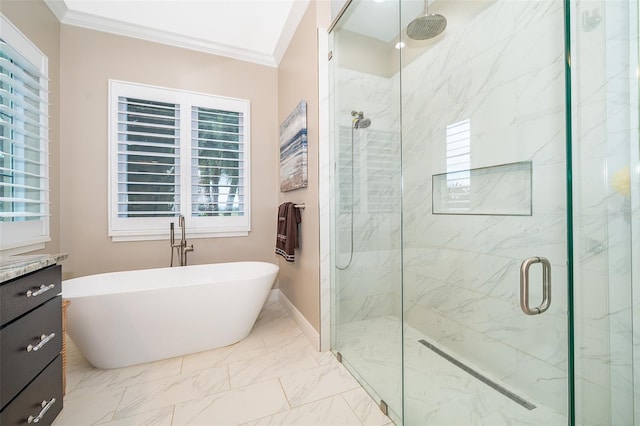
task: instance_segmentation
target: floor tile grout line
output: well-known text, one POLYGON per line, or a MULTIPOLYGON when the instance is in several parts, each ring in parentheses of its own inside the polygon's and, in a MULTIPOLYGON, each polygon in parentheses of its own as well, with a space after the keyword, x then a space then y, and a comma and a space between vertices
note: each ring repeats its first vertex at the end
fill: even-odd
MULTIPOLYGON (((181 402, 174 405, 174 416, 175 414, 175 410, 178 404, 186 404, 197 401, 207 398, 212 398, 212 397, 216 399, 226 393, 232 392, 236 392, 244 388, 260 384, 266 382, 261 382, 259 383, 254 383, 237 388, 229 389, 212 394, 206 395, 200 398, 193 399, 188 401, 181 402)), ((292 408, 287 409, 278 411, 269 415, 246 421, 241 424, 244 424, 254 422, 261 419, 270 417, 270 416, 284 412, 288 411, 292 408)), ((287 405, 291 406, 287 399, 287 405)), ((278 379, 270 379, 270 381, 276 380, 278 379)), ((285 394, 285 400, 286 398, 286 392, 285 394)))
MULTIPOLYGON (((103 425, 110 422, 114 420, 113 418, 113 414, 112 413, 112 418, 106 421, 105 421, 104 417, 97 420, 91 423, 91 426, 98 426, 103 425)), ((115 414, 115 411, 114 412, 115 414)))
MULTIPOLYGON (((353 392, 360 390, 365 396, 367 402, 371 404, 373 409, 379 411, 381 415, 385 417, 387 421, 381 425, 383 426, 390 425, 394 424, 390 417, 382 412, 376 402, 371 396, 368 392, 366 392, 362 386, 358 384, 356 388, 343 392, 340 394, 346 402, 349 407, 355 412, 356 408, 350 404, 345 395, 345 394, 353 392)), ((363 424, 365 420, 360 418, 356 412, 356 416, 360 419, 363 424)))
MULTIPOLYGON (((258 378, 258 381, 252 381, 247 384, 242 385, 246 386, 249 384, 255 384, 260 383, 274 379, 279 379, 280 377, 298 374, 309 371, 313 369, 329 365, 330 364, 320 364, 315 357, 312 357, 316 365, 309 367, 303 367, 296 371, 289 372, 285 374, 281 374, 271 377, 262 378, 258 378)), ((244 361, 234 361, 234 363, 239 362, 246 362, 244 361)), ((252 359, 248 361, 253 361, 252 359)))
MULTIPOLYGON (((180 404, 196 401, 200 399, 205 398, 221 393, 227 392, 233 389, 228 388, 212 393, 207 393, 205 392, 201 395, 185 400, 181 400, 177 402, 169 403, 160 407, 152 408, 146 408, 141 411, 136 411, 132 412, 132 414, 120 418, 132 417, 141 414, 161 409, 166 407, 173 406, 180 404)), ((163 380, 171 378, 178 378, 184 376, 178 375, 174 376, 168 377, 153 380, 163 380)), ((116 410, 116 412, 120 410, 120 406, 123 400, 121 399, 116 410)), ((137 382, 134 386, 140 385, 137 382)), ((118 419, 114 415, 114 420, 118 419)), ((124 397, 124 393, 123 391, 122 398, 124 397)), ((125 388, 125 392, 129 388, 125 388)), ((144 384, 149 383, 147 382, 143 382, 144 384)), ((217 368, 223 368, 221 367, 214 367, 217 368)))
POLYGON ((125 392, 126 392, 127 388, 125 385, 124 389, 121 394, 118 403, 117 402, 116 407, 114 410, 113 415, 111 421, 115 420, 116 418, 116 414, 118 411, 123 401, 125 392))
MULTIPOLYGON (((165 405, 159 407, 147 409, 143 409, 143 411, 136 411, 129 415, 123 417, 111 419, 113 420, 122 420, 149 413, 157 411, 164 409, 168 407, 173 407, 172 422, 173 424, 173 418, 175 415, 176 406, 182 404, 186 404, 201 400, 202 399, 211 397, 217 395, 215 394, 206 394, 202 396, 195 398, 187 400, 174 403, 169 403, 165 405)), ((228 392, 229 390, 218 392, 221 393, 228 392)))
POLYGON ((229 364, 227 363, 225 363, 225 365, 227 373, 227 379, 229 387, 229 390, 235 389, 232 387, 231 378, 231 373, 229 368, 229 364))
POLYGON ((289 409, 292 409, 293 407, 286 392, 279 376, 277 379, 280 386, 284 395, 288 405, 289 405, 289 409))
POLYGON ((355 417, 360 423, 360 424, 364 426, 364 421, 360 417, 355 411, 353 407, 349 403, 344 396, 344 392, 338 394, 349 408, 355 417))
MULTIPOLYGON (((300 410, 307 406, 315 404, 325 400, 329 400, 340 396, 340 394, 337 394, 329 396, 317 400, 305 403, 299 406, 290 408, 286 410, 282 410, 266 416, 261 417, 242 423, 243 424, 251 423, 259 421, 263 419, 268 419, 279 414, 286 413, 295 410, 300 410)), ((354 412, 354 415, 362 425, 364 423, 359 419, 357 415, 356 416, 354 412)), ((353 411, 349 405, 348 406, 348 402, 347 405, 351 411, 353 411)))
MULTIPOLYGON (((339 392, 332 393, 319 398, 312 401, 308 401, 303 404, 296 406, 295 407, 287 395, 287 399, 291 407, 292 408, 296 408, 304 405, 308 403, 316 402, 330 397, 341 395, 346 392, 350 392, 361 388, 361 386, 358 382, 354 380, 353 387, 347 389, 339 392)), ((298 376, 301 374, 314 369, 325 368, 331 368, 340 367, 340 364, 333 365, 331 364, 326 364, 322 365, 319 365, 310 369, 286 375, 287 376, 298 376)), ((285 376, 278 377, 284 391, 284 386, 282 383, 281 378, 285 376)), ((287 394, 285 390, 285 397, 287 394)))
MULTIPOLYGON (((158 381, 171 380, 183 380, 186 376, 196 373, 192 371, 183 374, 178 371, 173 373, 156 377, 140 377, 138 374, 128 377, 120 383, 110 384, 107 387, 101 388, 97 391, 102 392, 113 392, 119 389, 126 391, 129 387, 138 385, 141 383, 150 383, 158 381), (136 379, 135 383, 132 379, 136 379)), ((152 367, 151 362, 146 371, 159 369, 158 364, 152 367)), ((94 367, 90 367, 100 373, 109 374, 105 372, 112 371, 113 370, 101 370, 94 367)), ((95 386, 84 386, 88 390, 95 388, 95 386)), ((80 391, 84 388, 76 386, 75 389, 80 391)))
POLYGON ((172 426, 174 426, 175 414, 176 409, 176 405, 175 403, 172 407, 171 421, 170 424, 172 426))

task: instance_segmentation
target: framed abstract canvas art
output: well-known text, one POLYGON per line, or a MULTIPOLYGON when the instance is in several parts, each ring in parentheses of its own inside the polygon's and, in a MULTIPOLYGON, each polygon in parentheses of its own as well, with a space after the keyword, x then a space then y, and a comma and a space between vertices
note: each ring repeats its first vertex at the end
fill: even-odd
POLYGON ((307 187, 308 183, 307 160, 307 134, 306 101, 302 100, 295 108, 279 127, 280 137, 280 190, 284 192, 307 187))

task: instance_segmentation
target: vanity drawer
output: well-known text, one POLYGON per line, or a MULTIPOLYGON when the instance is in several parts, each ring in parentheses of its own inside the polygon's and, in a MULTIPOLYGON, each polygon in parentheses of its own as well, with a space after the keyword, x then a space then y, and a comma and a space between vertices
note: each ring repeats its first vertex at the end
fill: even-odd
POLYGON ((51 425, 58 414, 62 410, 63 402, 62 387, 60 386, 62 375, 62 362, 60 354, 48 367, 29 384, 27 388, 6 407, 0 412, 0 424, 3 426, 23 426, 29 423, 28 418, 32 416, 32 424, 44 425, 46 426, 51 425), (36 418, 41 415, 39 419, 36 418))
POLYGON ((61 292, 61 266, 58 265, 49 267, 5 283, 0 286, 0 325, 4 325, 55 296, 61 292))
POLYGON ((62 351, 62 326, 61 297, 58 296, 36 309, 29 314, 18 319, 0 330, 0 407, 4 407, 16 395, 48 364, 62 351), (44 341, 41 336, 45 336, 44 341))

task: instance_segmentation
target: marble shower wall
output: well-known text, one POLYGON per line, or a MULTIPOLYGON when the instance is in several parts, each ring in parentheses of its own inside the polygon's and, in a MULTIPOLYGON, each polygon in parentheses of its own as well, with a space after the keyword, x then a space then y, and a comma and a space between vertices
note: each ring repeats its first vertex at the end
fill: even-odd
MULTIPOLYGON (((342 268, 352 261, 347 269, 334 271, 337 291, 335 297, 339 298, 337 325, 394 314, 399 317, 400 299, 394 294, 399 294, 401 281, 400 184, 399 104, 398 91, 392 89, 393 81, 387 78, 338 66, 334 68, 335 90, 334 145, 335 170, 334 209, 335 213, 334 236, 334 263, 342 268), (370 127, 352 130, 352 111, 361 111, 373 121, 370 127)), ((339 58, 334 58, 339 64, 339 58)))
MULTIPOLYGON (((438 42, 425 49, 423 54, 402 69, 403 169, 404 311, 406 323, 424 333, 428 339, 463 361, 497 379, 522 396, 565 413, 567 401, 566 291, 565 156, 563 33, 562 3, 555 1, 516 2, 497 1, 462 25, 452 22, 438 42), (532 214, 524 216, 491 214, 434 215, 432 211, 432 176, 449 171, 447 127, 470 119, 468 168, 474 169, 524 161, 532 161, 532 214), (529 256, 545 256, 552 262, 553 286, 551 308, 542 316, 526 316, 519 308, 519 265, 529 256)), ((532 305, 541 299, 536 285, 532 284, 532 305)), ((405 374, 406 390, 421 384, 411 384, 411 374, 405 374)), ((532 283, 541 283, 538 268, 532 275, 532 283)), ((407 371, 419 367, 406 364, 407 371)), ((473 176, 470 191, 475 192, 473 176)))

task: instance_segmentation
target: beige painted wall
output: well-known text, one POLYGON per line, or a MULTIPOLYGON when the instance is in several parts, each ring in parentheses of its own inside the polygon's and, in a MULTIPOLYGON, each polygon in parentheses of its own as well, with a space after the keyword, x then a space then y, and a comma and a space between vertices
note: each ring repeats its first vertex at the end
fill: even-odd
POLYGON ((61 230, 61 249, 70 254, 65 266, 65 278, 102 272, 168 266, 170 255, 168 232, 166 240, 138 242, 114 242, 107 236, 108 200, 108 148, 107 144, 108 78, 251 100, 252 212, 252 230, 248 237, 189 239, 196 249, 189 256, 189 264, 246 260, 277 262, 274 252, 278 170, 275 164, 278 153, 277 122, 277 69, 202 53, 66 25, 62 25, 60 33, 61 49, 61 189, 61 230))
POLYGON ((107 82, 110 78, 247 99, 251 100, 252 134, 252 230, 249 237, 206 239, 190 239, 196 250, 190 254, 190 264, 242 260, 264 260, 280 264, 280 288, 315 329, 319 331, 319 229, 318 206, 318 125, 317 26, 329 26, 329 3, 320 1, 311 3, 278 69, 187 50, 60 24, 42 1, 0 0, 0 10, 49 56, 51 100, 51 158, 52 242, 47 245, 45 252, 69 252, 69 257, 64 263, 64 279, 102 272, 166 266, 169 260, 168 240, 144 242, 112 242, 107 235, 108 167, 107 124, 107 82), (302 98, 308 103, 309 188, 286 193, 279 193, 279 154, 278 125, 302 98), (301 230, 301 246, 295 263, 288 263, 274 254, 276 208, 279 202, 292 201, 306 204, 301 230))
POLYGON ((61 252, 60 237, 60 136, 59 118, 60 119, 59 97, 60 91, 59 80, 60 60, 59 41, 60 25, 56 17, 52 14, 47 6, 40 0, 27 1, 21 0, 0 0, 0 12, 41 50, 48 57, 49 79, 49 104, 50 170, 50 231, 51 239, 40 252, 51 253, 61 252))
POLYGON ((302 221, 300 229, 300 249, 296 251, 295 263, 287 262, 280 257, 279 289, 306 318, 316 331, 320 331, 320 321, 319 232, 318 177, 318 70, 317 27, 329 19, 330 3, 313 1, 308 8, 278 68, 278 123, 281 123, 301 100, 307 101, 308 159, 308 187, 288 192, 279 192, 278 203, 289 201, 306 204, 306 208, 302 212, 302 221))

